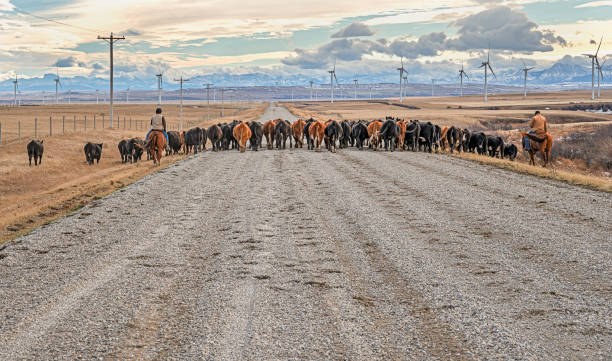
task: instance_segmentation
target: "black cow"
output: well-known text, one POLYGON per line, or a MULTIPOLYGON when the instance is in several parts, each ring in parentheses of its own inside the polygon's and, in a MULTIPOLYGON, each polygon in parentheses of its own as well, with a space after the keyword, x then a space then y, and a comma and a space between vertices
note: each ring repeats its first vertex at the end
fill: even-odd
POLYGON ((279 120, 275 127, 275 138, 276 148, 281 149, 286 149, 286 141, 288 137, 290 141, 290 147, 292 147, 292 140, 290 136, 291 132, 290 125, 286 120, 279 120))
POLYGON ((441 127, 438 125, 434 125, 434 131, 432 141, 433 147, 434 145, 435 152, 438 152, 440 147, 441 133, 441 127))
POLYGON ((127 163, 128 161, 131 163, 133 162, 132 157, 133 145, 129 140, 125 139, 119 142, 118 147, 119 153, 120 151, 121 159, 122 163, 127 163))
POLYGON ((207 136, 207 132, 205 128, 200 128, 201 137, 199 146, 201 151, 205 151, 206 149, 207 136))
POLYGON ((183 145, 181 141, 181 135, 179 132, 175 131, 169 131, 167 132, 168 136, 168 142, 167 146, 168 152, 166 155, 173 154, 178 154, 180 151, 183 145))
POLYGON ((221 141, 223 150, 229 150, 231 145, 234 138, 233 137, 231 126, 227 124, 224 123, 220 125, 222 133, 222 139, 221 141))
POLYGON ((467 152, 469 148, 469 142, 471 135, 470 131, 467 129, 462 129, 461 134, 461 142, 463 150, 467 152))
POLYGON ((87 163, 91 166, 94 162, 95 159, 98 164, 101 157, 103 143, 94 143, 88 142, 84 147, 84 151, 87 163))
POLYGON ((451 153, 453 153, 456 148, 458 152, 461 152, 462 148, 462 133, 460 129, 453 126, 450 126, 448 130, 447 131, 446 136, 448 144, 449 144, 451 153))
POLYGON ((340 125, 342 129, 342 135, 338 142, 340 142, 339 146, 341 149, 344 148, 348 148, 350 144, 351 146, 352 144, 352 137, 351 126, 349 122, 345 120, 340 123, 340 125))
POLYGON ((419 145, 419 150, 426 151, 430 153, 432 152, 433 143, 435 134, 435 129, 434 125, 430 122, 420 123, 421 129, 420 128, 419 145))
POLYGON ((417 151, 418 149, 421 130, 421 126, 419 120, 412 120, 409 124, 406 125, 406 131, 405 135, 404 142, 412 151, 417 151))
POLYGON ((221 129, 218 125, 213 125, 207 129, 207 137, 210 141, 212 145, 213 151, 219 151, 222 147, 222 143, 223 133, 221 129))
POLYGON ((129 140, 129 141, 132 151, 132 159, 135 164, 137 161, 142 159, 143 149, 145 142, 139 138, 133 138, 129 140), (135 146, 135 144, 138 144, 142 147, 135 146))
POLYGON ((43 140, 37 141, 39 140, 33 140, 27 144, 27 149, 29 161, 29 165, 31 166, 32 158, 34 158, 35 166, 40 165, 42 162, 42 158, 44 150, 43 140))
POLYGON ((518 152, 517 146, 513 144, 509 144, 504 146, 504 156, 508 157, 512 162, 516 157, 518 152))
POLYGON ((253 151, 257 151, 259 147, 262 147, 263 131, 263 127, 259 122, 253 121, 248 124, 250 128, 251 132, 250 144, 253 151))
POLYGON ((363 150, 364 141, 365 141, 369 138, 367 128, 365 124, 361 122, 356 122, 358 123, 355 123, 352 129, 352 137, 353 137, 355 141, 355 145, 359 150, 363 150))
POLYGON ((343 135, 342 128, 338 122, 334 120, 328 123, 325 129, 325 136, 327 139, 328 145, 328 149, 332 152, 336 153, 336 143, 343 135))
POLYGON ((314 143, 312 138, 310 137, 309 130, 310 125, 315 121, 313 118, 309 118, 311 119, 306 120, 306 123, 304 127, 303 132, 307 142, 308 150, 313 150, 314 148, 314 143))
POLYGON ((201 137, 202 133, 200 127, 196 127, 191 129, 184 133, 185 150, 185 154, 189 154, 193 150, 194 154, 198 154, 198 149, 201 144, 201 137))
POLYGON ((393 118, 387 117, 387 120, 383 124, 380 131, 380 138, 384 143, 384 147, 386 151, 390 149, 393 153, 399 134, 399 128, 396 122, 393 118))
POLYGON ((504 143, 503 139, 499 136, 487 135, 487 148, 488 152, 491 157, 496 157, 498 153, 500 157, 501 158, 503 159, 504 155, 504 143))
POLYGON ((486 154, 488 146, 487 137, 484 133, 480 132, 472 133, 469 140, 468 149, 470 152, 474 153, 475 151, 482 155, 486 154))
POLYGON ((240 150, 240 148, 238 144, 238 141, 234 138, 233 133, 234 128, 239 124, 242 122, 234 119, 231 124, 229 126, 230 128, 229 139, 231 147, 231 149, 235 149, 240 150))

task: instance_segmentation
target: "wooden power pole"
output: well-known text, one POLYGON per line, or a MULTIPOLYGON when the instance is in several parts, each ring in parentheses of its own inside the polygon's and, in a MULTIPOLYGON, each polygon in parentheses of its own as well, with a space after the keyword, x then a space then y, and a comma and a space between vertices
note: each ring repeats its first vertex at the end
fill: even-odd
POLYGON ((110 44, 110 127, 113 128, 113 101, 114 97, 113 92, 113 44, 119 40, 123 40, 126 38, 123 36, 117 37, 111 32, 110 37, 102 37, 100 36, 96 37, 100 40, 103 40, 110 44))

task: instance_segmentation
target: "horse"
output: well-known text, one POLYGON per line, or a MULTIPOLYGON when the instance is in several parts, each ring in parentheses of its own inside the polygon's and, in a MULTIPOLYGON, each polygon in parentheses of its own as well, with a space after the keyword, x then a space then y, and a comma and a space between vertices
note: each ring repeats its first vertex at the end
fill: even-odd
POLYGON ((520 131, 522 138, 522 145, 525 150, 525 138, 527 137, 530 142, 530 149, 528 150, 530 157, 530 165, 535 165, 535 161, 534 157, 537 152, 541 152, 543 157, 544 162, 543 167, 546 167, 549 161, 553 141, 552 137, 549 133, 545 133, 541 138, 536 135, 525 132, 520 131))
POLYGON ((152 157, 154 162, 154 166, 158 166, 161 165, 161 161, 162 153, 165 147, 165 137, 161 131, 153 130, 150 134, 150 140, 148 146, 148 150, 152 157))

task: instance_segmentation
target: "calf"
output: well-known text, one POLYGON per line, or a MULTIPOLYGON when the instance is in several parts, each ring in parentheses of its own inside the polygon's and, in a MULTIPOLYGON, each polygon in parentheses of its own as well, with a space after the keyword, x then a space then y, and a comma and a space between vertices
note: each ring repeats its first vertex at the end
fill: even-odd
POLYGON ((207 137, 210 141, 212 145, 213 151, 219 151, 222 147, 222 132, 221 128, 217 125, 213 125, 207 129, 207 137))
POLYGON ((101 157, 103 143, 94 143, 88 142, 84 147, 84 151, 87 163, 91 166, 94 162, 95 159, 98 164, 101 157))
POLYGON ((518 150, 515 144, 509 144, 504 146, 504 156, 508 157, 511 161, 514 161, 515 157, 516 158, 518 150))
POLYGON ((290 125, 288 121, 280 119, 276 124, 275 129, 275 134, 276 148, 281 149, 286 149, 286 141, 288 137, 290 141, 290 149, 292 146, 292 141, 290 137, 291 130, 290 129, 290 125))
POLYGON ((42 158, 44 150, 43 140, 37 141, 39 140, 33 140, 27 144, 27 149, 29 161, 29 165, 31 166, 32 158, 34 159, 35 165, 36 166, 40 165, 42 162, 42 158))
POLYGON ((257 151, 260 146, 261 148, 262 143, 263 133, 262 125, 259 122, 253 121, 249 123, 249 125, 251 132, 250 144, 253 151, 257 151))
POLYGON ((132 150, 133 144, 128 140, 124 139, 119 142, 118 147, 119 153, 120 151, 121 159, 122 163, 127 163, 128 161, 132 164, 132 150))
POLYGON ((487 135, 487 148, 488 152, 491 157, 496 157, 498 153, 501 159, 502 158, 503 160, 504 154, 504 143, 503 139, 499 136, 497 136, 487 135))

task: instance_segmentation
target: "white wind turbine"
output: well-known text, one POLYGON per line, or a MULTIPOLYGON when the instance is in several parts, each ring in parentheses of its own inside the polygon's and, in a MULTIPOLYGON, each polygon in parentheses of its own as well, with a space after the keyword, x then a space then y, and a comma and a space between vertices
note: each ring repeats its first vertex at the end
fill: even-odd
POLYGON ((55 103, 58 104, 58 84, 61 88, 61 84, 59 76, 59 71, 57 67, 56 69, 56 78, 54 79, 55 85, 55 103))
POLYGON ((489 45, 489 50, 487 54, 487 58, 486 62, 482 62, 482 64, 480 68, 484 67, 485 72, 484 85, 484 102, 487 102, 488 92, 488 71, 489 69, 496 80, 496 77, 490 64, 490 47, 489 45))
POLYGON ((463 63, 462 61, 462 67, 459 71, 460 79, 460 96, 463 97, 463 79, 464 75, 468 80, 470 78, 464 70, 463 63))
POLYGON ((331 103, 335 102, 334 101, 334 91, 333 82, 335 79, 337 86, 338 84, 338 83, 335 71, 335 62, 334 60, 334 65, 332 70, 328 71, 329 74, 330 72, 330 79, 331 97, 331 103))
POLYGON ((597 97, 599 100, 600 96, 600 74, 601 76, 601 81, 603 81, 604 80, 603 69, 604 66, 607 61, 607 59, 603 61, 601 65, 598 64, 597 68, 598 70, 598 76, 597 93, 597 97))
POLYGON ((408 79, 407 75, 404 75, 403 80, 403 91, 404 97, 407 97, 407 79, 408 79))
POLYGON ((16 74, 15 76, 15 80, 13 80, 14 88, 14 105, 17 105, 17 99, 18 83, 18 79, 16 74))
POLYGON ((523 67, 522 72, 524 72, 524 93, 523 98, 526 98, 527 94, 527 75, 530 70, 534 69, 534 67, 532 67, 528 68, 523 60, 521 58, 521 60, 523 63, 523 67))
POLYGON ((404 72, 406 72, 406 71, 403 65, 403 57, 401 57, 401 67, 396 69, 400 72, 400 103, 404 102, 403 101, 403 88, 402 83, 404 80, 404 72))
POLYGON ((158 105, 161 105, 162 99, 162 85, 163 81, 162 76, 163 78, 163 73, 159 72, 161 73, 157 74, 156 73, 158 92, 158 105))
POLYGON ((591 59, 592 71, 592 95, 591 100, 595 100, 595 87, 594 83, 595 71, 595 65, 596 63, 599 69, 600 66, 598 60, 598 53, 601 46, 603 39, 603 35, 602 37, 595 53, 596 54, 591 54, 585 53, 583 54, 591 59))

